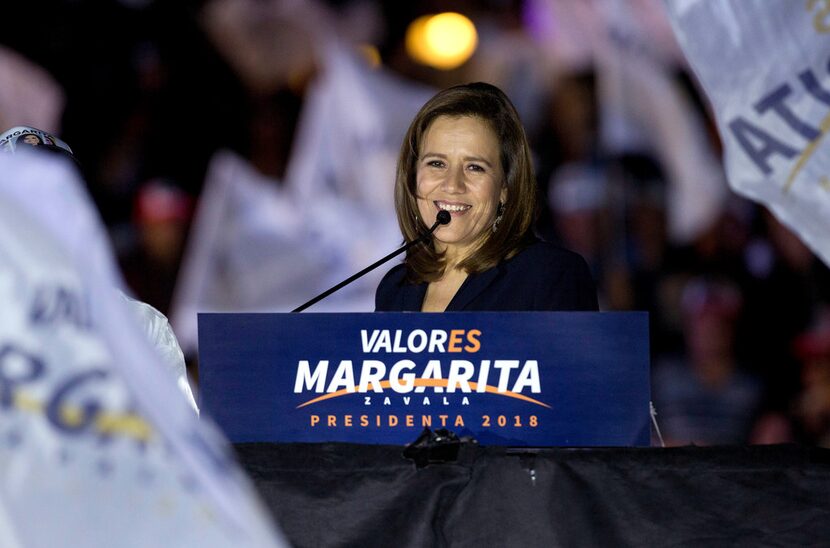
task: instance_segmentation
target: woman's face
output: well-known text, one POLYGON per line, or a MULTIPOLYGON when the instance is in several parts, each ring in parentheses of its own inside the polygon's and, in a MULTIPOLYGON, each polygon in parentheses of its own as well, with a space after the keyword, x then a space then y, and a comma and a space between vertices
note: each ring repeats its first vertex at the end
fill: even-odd
POLYGON ((23 142, 29 145, 36 146, 40 144, 41 143, 40 138, 35 135, 31 134, 28 134, 23 137, 23 142))
POLYGON ((449 211, 452 217, 451 222, 438 228, 435 234, 436 250, 447 252, 450 257, 464 258, 474 247, 483 233, 492 229, 499 201, 505 201, 506 191, 500 159, 500 144, 496 135, 485 121, 475 117, 467 116, 456 117, 442 116, 434 120, 425 133, 421 144, 416 173, 418 211, 425 224, 431 226, 439 210, 443 209, 449 211))

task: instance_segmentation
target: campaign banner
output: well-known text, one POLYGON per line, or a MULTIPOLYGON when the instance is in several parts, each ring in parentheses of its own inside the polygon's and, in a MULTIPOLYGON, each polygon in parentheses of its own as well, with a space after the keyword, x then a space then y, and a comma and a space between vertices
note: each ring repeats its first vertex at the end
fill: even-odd
POLYGON ((649 358, 647 313, 536 312, 484 313, 202 314, 198 315, 201 403, 232 442, 346 442, 376 444, 405 444, 413 442, 424 429, 447 429, 459 436, 472 436, 482 445, 529 446, 649 446, 649 358))

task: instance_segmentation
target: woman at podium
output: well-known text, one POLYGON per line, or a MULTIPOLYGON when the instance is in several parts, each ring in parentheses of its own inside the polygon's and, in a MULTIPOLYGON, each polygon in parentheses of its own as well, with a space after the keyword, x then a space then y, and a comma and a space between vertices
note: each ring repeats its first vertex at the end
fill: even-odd
POLYGON ((412 242, 429 229, 442 209, 450 214, 450 222, 436 228, 431 243, 408 248, 405 260, 385 274, 376 292, 376 311, 565 311, 598 309, 595 286, 585 261, 580 255, 535 238, 532 227, 536 212, 536 187, 528 141, 514 106, 500 89, 487 83, 472 83, 449 88, 438 93, 423 106, 407 130, 398 159, 395 192, 397 219, 405 239, 412 242))

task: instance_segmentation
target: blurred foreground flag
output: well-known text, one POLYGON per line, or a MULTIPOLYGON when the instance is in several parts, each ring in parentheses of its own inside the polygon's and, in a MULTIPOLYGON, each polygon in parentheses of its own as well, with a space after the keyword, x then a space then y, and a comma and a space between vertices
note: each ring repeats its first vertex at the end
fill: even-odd
POLYGON ((13 155, 0 154, 0 411, 0 547, 217 546, 279 546, 283 544, 246 478, 231 458, 228 446, 211 422, 199 420, 180 393, 122 299, 112 288, 120 283, 102 226, 70 164, 61 158, 26 153, 13 155))
POLYGON ((729 183, 735 191, 766 205, 785 224, 792 228, 825 263, 830 264, 830 141, 826 137, 830 122, 830 4, 824 0, 666 0, 667 9, 680 45, 712 104, 724 145, 725 163, 729 183))

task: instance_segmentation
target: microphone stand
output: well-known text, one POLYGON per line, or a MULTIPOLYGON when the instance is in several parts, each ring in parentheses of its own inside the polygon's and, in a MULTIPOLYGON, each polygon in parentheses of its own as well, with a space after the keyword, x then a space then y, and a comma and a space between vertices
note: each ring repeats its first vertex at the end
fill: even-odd
POLYGON ((419 243, 426 243, 428 237, 441 225, 448 224, 451 219, 449 212, 442 210, 438 212, 435 222, 429 230, 418 238, 408 243, 355 274, 346 279, 291 311, 293 313, 302 311, 376 268, 389 260, 419 243))

